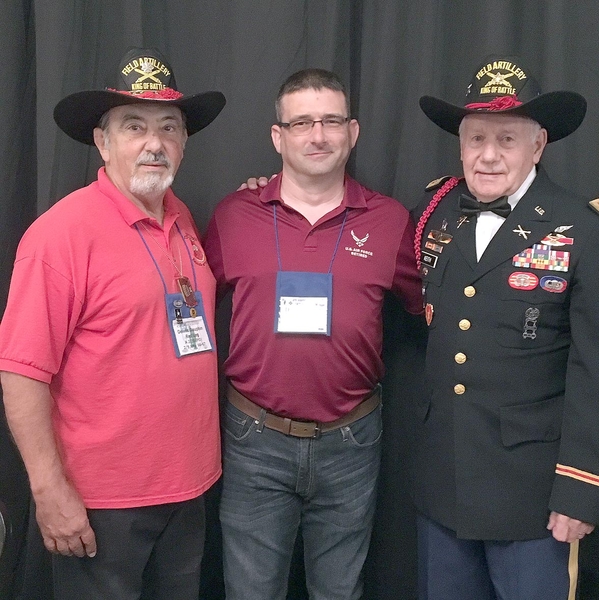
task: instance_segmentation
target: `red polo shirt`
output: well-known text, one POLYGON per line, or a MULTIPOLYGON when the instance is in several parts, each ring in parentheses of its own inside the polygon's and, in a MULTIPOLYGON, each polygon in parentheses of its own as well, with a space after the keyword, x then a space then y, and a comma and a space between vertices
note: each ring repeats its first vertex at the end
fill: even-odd
POLYGON ((280 176, 261 191, 246 190, 229 195, 217 206, 206 235, 205 250, 221 294, 229 288, 233 289, 230 354, 225 364, 226 376, 240 392, 267 410, 283 416, 327 422, 346 414, 368 394, 383 375, 381 310, 385 291, 391 290, 398 295, 409 312, 416 314, 422 311, 421 287, 413 250, 414 229, 407 210, 397 201, 365 188, 347 176, 342 204, 312 225, 298 212, 284 204, 280 198, 280 176), (347 209, 347 217, 332 269, 333 289, 331 336, 274 333, 276 276, 278 268, 273 213, 273 204, 277 206, 278 233, 283 271, 327 272, 347 209))
POLYGON ((0 370, 16 373, 49 384, 53 400, 52 419, 66 474, 90 509, 114 509, 155 505, 187 500, 202 494, 219 478, 221 471, 217 383, 217 359, 214 351, 177 358, 169 329, 160 269, 168 292, 176 292, 174 260, 193 283, 196 279, 206 312, 207 326, 213 328, 215 282, 209 267, 189 259, 197 233, 189 210, 170 190, 166 191, 164 222, 162 226, 139 209, 116 188, 101 167, 97 181, 63 198, 33 223, 19 243, 6 311, 0 326, 0 370), (137 224, 148 244, 150 253, 139 236, 137 224))

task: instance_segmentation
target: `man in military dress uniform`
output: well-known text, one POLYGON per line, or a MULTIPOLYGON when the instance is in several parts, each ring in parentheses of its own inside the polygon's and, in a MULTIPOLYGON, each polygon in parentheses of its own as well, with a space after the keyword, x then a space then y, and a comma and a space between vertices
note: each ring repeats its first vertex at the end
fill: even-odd
POLYGON ((477 70, 468 89, 463 108, 426 95, 419 104, 431 121, 459 138, 464 178, 443 178, 430 184, 418 212, 417 241, 429 335, 427 355, 427 392, 421 403, 413 496, 419 511, 419 583, 421 600, 564 600, 575 593, 578 542, 599 521, 599 354, 596 341, 599 330, 599 279, 596 266, 599 237, 599 217, 589 203, 553 184, 539 163, 545 146, 574 132, 585 117, 586 103, 581 95, 565 91, 542 94, 536 81, 516 57, 489 57, 477 70))

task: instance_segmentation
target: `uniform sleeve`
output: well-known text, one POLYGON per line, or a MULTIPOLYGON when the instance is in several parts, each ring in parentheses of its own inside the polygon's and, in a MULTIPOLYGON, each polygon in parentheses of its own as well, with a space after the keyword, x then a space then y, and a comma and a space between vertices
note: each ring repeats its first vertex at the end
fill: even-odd
POLYGON ((397 255, 392 290, 401 300, 405 309, 410 313, 416 315, 423 313, 422 290, 422 285, 420 275, 417 269, 416 260, 414 250, 414 237, 415 229, 412 219, 406 216, 406 224, 402 233, 397 255))
POLYGON ((592 237, 583 249, 572 284, 570 311, 571 344, 567 370, 565 399, 559 459, 549 509, 589 523, 599 524, 599 301, 599 278, 597 274, 596 247, 591 245, 599 239, 599 231, 595 230, 592 237))

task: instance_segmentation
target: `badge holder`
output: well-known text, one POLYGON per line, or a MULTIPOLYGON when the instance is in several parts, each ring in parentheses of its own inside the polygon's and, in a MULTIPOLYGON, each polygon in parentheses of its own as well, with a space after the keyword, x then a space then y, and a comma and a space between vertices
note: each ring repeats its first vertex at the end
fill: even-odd
POLYGON ((281 271, 277 272, 276 289, 275 323, 274 328, 275 333, 300 333, 319 334, 330 336, 331 326, 332 284, 332 273, 325 273, 281 271))
POLYGON ((179 358, 186 355, 210 351, 214 348, 209 329, 206 325, 205 312, 200 291, 195 291, 195 297, 198 303, 194 306, 188 306, 182 293, 169 293, 165 294, 167 317, 176 356, 179 358))

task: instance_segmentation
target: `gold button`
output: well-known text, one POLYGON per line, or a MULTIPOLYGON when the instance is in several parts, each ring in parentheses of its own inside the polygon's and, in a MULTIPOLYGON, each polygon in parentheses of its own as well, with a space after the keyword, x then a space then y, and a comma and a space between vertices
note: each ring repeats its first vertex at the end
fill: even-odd
POLYGON ((469 298, 473 297, 476 293, 476 289, 472 286, 466 286, 468 287, 464 288, 464 292, 465 296, 469 297, 469 298))
POLYGON ((462 384, 458 384, 454 386, 454 392, 458 395, 464 394, 464 393, 466 389, 464 385, 462 384))
POLYGON ((459 321, 459 328, 464 331, 468 330, 471 326, 471 322, 470 321, 466 319, 463 319, 459 321))
POLYGON ((456 354, 454 358, 456 363, 461 364, 465 363, 467 359, 466 355, 463 353, 460 352, 456 354))

